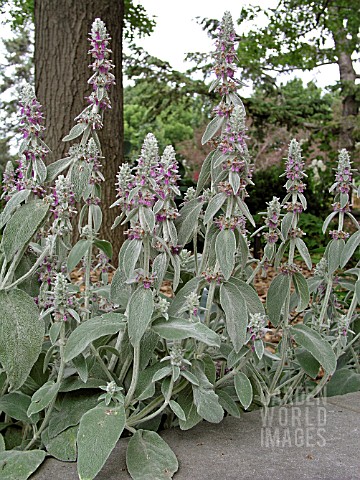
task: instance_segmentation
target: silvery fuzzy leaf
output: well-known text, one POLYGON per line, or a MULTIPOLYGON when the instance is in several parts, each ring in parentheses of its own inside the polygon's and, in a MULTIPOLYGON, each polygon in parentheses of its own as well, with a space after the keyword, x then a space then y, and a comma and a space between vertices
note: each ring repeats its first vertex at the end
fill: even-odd
POLYGON ((214 150, 207 155, 202 165, 197 183, 196 192, 196 196, 199 196, 204 187, 209 180, 210 177, 212 160, 214 154, 214 150))
POLYGON ((42 201, 44 200, 33 200, 19 207, 8 221, 3 234, 1 245, 5 255, 6 260, 10 261, 16 253, 24 248, 32 238, 41 224, 42 224, 46 217, 50 206, 42 201))
POLYGON ((174 453, 164 440, 155 432, 139 429, 129 441, 126 456, 126 462, 128 470, 133 480, 169 480, 178 469, 178 462, 174 453))
POLYGON ((142 251, 142 241, 137 239, 127 239, 123 244, 120 250, 119 255, 119 268, 124 274, 125 280, 129 279, 132 275, 136 266, 138 260, 142 251))
POLYGON ((199 285, 204 284, 204 280, 199 277, 195 277, 190 280, 178 291, 176 295, 171 301, 168 311, 169 316, 176 317, 183 311, 184 301, 185 303, 185 297, 189 295, 189 294, 198 290, 199 285))
POLYGON ((147 232, 153 233, 152 232, 154 231, 155 227, 155 216, 152 210, 151 209, 146 207, 140 206, 139 211, 139 219, 141 227, 147 232))
POLYGON ((246 237, 241 233, 239 234, 238 243, 239 241, 238 248, 239 262, 241 265, 243 270, 245 270, 248 259, 250 255, 249 248, 246 237))
POLYGON ((194 404, 196 405, 198 414, 207 421, 213 423, 220 423, 223 419, 224 415, 224 411, 222 407, 219 402, 219 398, 213 389, 207 388, 203 388, 202 386, 196 387, 198 386, 193 385, 193 392, 194 404))
POLYGON ((83 354, 80 354, 72 359, 72 362, 79 375, 79 376, 84 383, 86 383, 87 382, 89 373, 88 366, 86 359, 83 354))
POLYGON ((229 354, 227 360, 227 366, 229 369, 234 367, 245 355, 249 353, 249 349, 247 346, 243 346, 240 350, 241 351, 237 352, 233 349, 229 354))
POLYGON ((100 141, 97 133, 96 130, 92 130, 91 134, 93 139, 94 139, 96 146, 100 156, 102 156, 102 150, 100 141))
POLYGON ((11 217, 12 214, 16 209, 22 202, 26 201, 30 194, 30 190, 21 190, 12 195, 11 197, 6 204, 3 210, 0 215, 0 229, 8 222, 11 217))
POLYGON ((328 215, 328 216, 325 220, 323 224, 322 231, 322 232, 324 235, 326 231, 328 227, 328 226, 332 219, 336 216, 338 212, 335 211, 328 215))
POLYGON ((165 377, 171 375, 172 371, 172 366, 168 365, 160 369, 153 375, 152 380, 153 383, 157 381, 161 380, 165 377))
POLYGON ((112 279, 110 287, 110 300, 114 303, 120 305, 125 308, 127 306, 129 298, 131 294, 131 287, 125 283, 127 278, 126 278, 124 273, 119 267, 115 272, 112 279))
POLYGON ((179 404, 175 401, 170 399, 169 406, 173 412, 178 418, 184 421, 186 421, 186 416, 183 410, 179 404))
POLYGON ((37 469, 45 459, 46 453, 42 450, 23 451, 7 450, 0 453, 0 467, 2 480, 25 480, 29 478, 31 474, 37 470, 37 469))
POLYGON ((342 269, 350 259, 358 247, 360 243, 360 230, 358 230, 350 236, 345 245, 341 253, 340 260, 340 265, 342 269))
POLYGON ((82 259, 87 253, 92 244, 93 243, 89 240, 81 239, 75 244, 69 254, 67 261, 67 269, 69 273, 73 271, 74 269, 82 259))
POLYGON ((160 319, 155 321, 152 326, 152 330, 156 332, 161 337, 167 340, 182 340, 188 338, 193 338, 204 343, 209 346, 220 347, 220 338, 216 333, 201 322, 196 322, 192 323, 185 319, 174 317, 170 317, 169 320, 160 319))
POLYGON ((312 268, 312 261, 307 247, 304 241, 300 238, 296 238, 295 241, 295 245, 301 256, 305 262, 309 270, 313 269, 312 268))
POLYGON ((248 207, 244 201, 238 197, 236 197, 236 200, 239 207, 244 216, 248 219, 253 226, 256 227, 255 221, 254 220, 248 208, 248 207))
POLYGON ((216 258, 219 264, 220 268, 225 280, 229 280, 234 268, 235 264, 236 241, 235 234, 231 229, 225 229, 220 231, 216 239, 215 248, 216 254, 216 258))
POLYGON ((285 251, 286 247, 286 243, 284 242, 280 244, 280 245, 275 256, 274 263, 274 268, 277 270, 279 267, 285 251))
POLYGON ((302 193, 298 193, 298 197, 302 205, 304 211, 305 210, 307 209, 307 202, 306 198, 302 193))
POLYGON ((220 77, 218 77, 214 79, 211 83, 209 87, 209 93, 215 89, 213 88, 217 88, 216 87, 220 82, 221 81, 220 77))
POLYGON ((226 328, 232 343, 236 352, 239 352, 246 340, 246 335, 248 320, 248 312, 245 300, 239 289, 233 283, 223 283, 220 287, 220 303, 225 315, 226 328))
POLYGON ((236 93, 232 92, 230 92, 229 95, 229 97, 231 101, 234 105, 243 107, 244 111, 245 109, 243 103, 240 98, 236 93))
POLYGON ((330 344, 317 332, 303 324, 297 324, 290 327, 290 333, 294 338, 296 343, 306 349, 322 366, 327 373, 332 374, 336 370, 337 360, 334 352, 330 344))
POLYGON ((193 400, 193 396, 192 387, 189 385, 183 390, 178 394, 177 401, 183 410, 186 417, 186 421, 179 419, 179 425, 181 430, 188 430, 197 424, 202 420, 202 417, 197 413, 197 409, 195 405, 193 400))
POLYGON ((229 178, 229 182, 232 188, 235 195, 236 195, 240 187, 240 178, 238 173, 236 172, 230 171, 229 178))
POLYGON ((110 259, 112 258, 112 256, 113 252, 111 243, 106 240, 103 240, 95 239, 93 244, 96 247, 100 250, 110 259))
POLYGON ((265 311, 264 306, 259 297, 255 289, 244 281, 240 279, 234 277, 230 277, 228 283, 235 285, 239 290, 244 298, 248 308, 249 312, 253 314, 258 313, 265 315, 265 311))
POLYGON ((50 183, 57 178, 58 175, 71 165, 74 161, 75 160, 71 157, 66 157, 68 158, 63 158, 56 161, 56 162, 52 163, 47 167, 47 171, 46 182, 50 183))
POLYGON ((340 208, 345 208, 349 201, 349 195, 346 193, 340 193, 340 208))
POLYGON ((225 193, 224 192, 220 192, 213 197, 211 198, 205 211, 204 218, 204 223, 205 225, 209 223, 220 209, 223 205, 227 199, 227 197, 225 193))
POLYGON ((70 130, 70 131, 68 135, 67 135, 61 140, 64 141, 64 142, 73 140, 81 135, 87 128, 90 129, 90 125, 89 127, 86 123, 80 123, 76 125, 70 130))
POLYGON ((77 436, 78 452, 77 468, 80 480, 94 479, 105 463, 118 441, 124 429, 126 421, 125 410, 123 405, 118 404, 112 407, 101 404, 85 413, 81 419, 77 436))
POLYGON ((238 418, 240 417, 240 412, 238 407, 236 403, 230 395, 223 389, 221 390, 216 390, 220 404, 223 408, 226 411, 232 416, 238 418))
MULTIPOLYGON (((93 408, 98 404, 98 392, 94 394, 90 393, 85 390, 81 390, 79 391, 67 392, 67 395, 63 397, 61 402, 59 405, 59 410, 53 412, 49 422, 48 433, 48 438, 51 439, 57 437, 62 432, 66 430, 67 428, 78 425, 84 413, 93 408)), ((82 386, 84 384, 77 378, 82 386)), ((92 379, 88 379, 91 385, 92 379)), ((98 388, 98 386, 94 386, 93 388, 98 388)), ((62 381, 62 386, 65 384, 62 381)))
POLYGON ((286 213, 282 220, 281 225, 281 232, 283 241, 286 241, 288 237, 288 234, 292 225, 293 218, 294 216, 292 212, 287 212, 289 213, 286 213))
POLYGON ((179 256, 175 255, 170 255, 170 261, 172 265, 174 270, 174 274, 172 282, 172 286, 174 293, 177 290, 180 280, 181 267, 180 260, 179 256))
POLYGON ((124 315, 120 313, 114 313, 112 312, 91 318, 85 322, 80 324, 73 330, 68 339, 65 347, 64 356, 65 361, 68 362, 79 355, 95 340, 106 335, 113 335, 117 333, 121 330, 125 330, 125 321, 126 319, 124 315))
POLYGON ((35 177, 38 178, 40 184, 41 183, 45 182, 45 180, 47 176, 47 169, 45 164, 42 159, 37 157, 33 162, 35 177))
POLYGON ((255 340, 254 345, 255 352, 256 354, 260 361, 262 359, 264 352, 264 344, 262 340, 263 339, 257 339, 259 340, 255 340))
POLYGON ((174 222, 171 220, 166 219, 166 223, 172 245, 176 246, 178 244, 177 231, 175 227, 174 222))
POLYGON ((92 172, 90 164, 85 161, 80 160, 73 164, 70 173, 70 179, 72 186, 73 191, 76 201, 80 201, 87 187, 88 187, 92 172))
POLYGON ((346 242, 342 239, 332 239, 327 246, 325 254, 327 261, 327 269, 329 274, 333 274, 340 266, 341 256, 346 242))
POLYGON ((253 398, 253 392, 251 383, 247 376, 242 372, 238 372, 234 377, 234 383, 236 392, 239 399, 245 410, 250 406, 253 398))
POLYGON ((8 292, 0 291, 0 360, 9 380, 11 390, 16 390, 20 388, 26 380, 40 353, 45 333, 45 327, 43 319, 40 316, 38 308, 33 300, 28 294, 21 290, 17 289, 13 289, 8 292))
POLYGON ((201 142, 202 144, 203 145, 209 141, 218 131, 221 128, 225 121, 225 117, 215 116, 210 122, 207 126, 202 138, 201 142))
POLYGON ((163 208, 164 202, 164 201, 160 199, 158 200, 157 200, 153 208, 153 211, 155 215, 163 208))
POLYGON ((39 416, 34 416, 31 420, 27 414, 28 408, 31 402, 31 397, 21 392, 11 392, 0 397, 0 410, 13 419, 20 421, 26 424, 35 423, 34 420, 38 422, 39 416))
POLYGON ((290 275, 284 274, 278 274, 272 281, 268 290, 266 301, 267 312, 270 320, 273 325, 277 327, 280 321, 281 315, 282 310, 287 298, 290 293, 290 289, 291 279, 290 275))
POLYGON ((212 165, 214 169, 215 168, 218 168, 224 161, 225 160, 230 161, 228 160, 232 160, 237 157, 236 156, 235 154, 228 154, 224 153, 217 156, 216 160, 214 160, 212 165))
POLYGON ((141 284, 130 298, 127 311, 128 321, 128 332, 130 341, 133 346, 138 345, 142 337, 149 326, 154 309, 154 303, 152 289, 145 289, 141 284))
POLYGON ((159 253, 155 258, 153 262, 152 269, 154 274, 156 274, 156 280, 155 284, 158 291, 161 287, 165 276, 168 265, 168 256, 164 253, 159 253))
POLYGON ((316 378, 319 372, 320 364, 313 356, 312 354, 302 347, 295 348, 295 355, 296 359, 300 365, 307 375, 314 379, 316 378))
POLYGON ((196 198, 186 203, 181 209, 179 217, 176 219, 175 224, 178 229, 178 240, 179 244, 183 246, 187 244, 189 240, 193 237, 194 232, 197 227, 198 223, 199 216, 204 202, 196 198))
POLYGON ((102 211, 100 206, 98 205, 92 205, 92 219, 94 231, 96 233, 99 231, 102 223, 102 211))
POLYGON ((54 438, 50 439, 48 435, 48 430, 46 429, 41 436, 41 439, 45 447, 48 454, 57 459, 64 462, 75 462, 77 458, 77 445, 76 443, 77 439, 78 427, 74 426, 67 429, 54 438))
POLYGON ((53 381, 48 381, 37 390, 33 395, 31 399, 31 402, 27 411, 27 415, 30 416, 43 410, 54 400, 58 393, 60 387, 60 383, 56 383, 53 381))
POLYGON ((308 286, 307 282, 305 278, 301 273, 295 272, 293 276, 293 279, 295 290, 299 298, 299 301, 296 310, 298 312, 300 312, 306 309, 309 303, 310 299, 310 295, 308 286))

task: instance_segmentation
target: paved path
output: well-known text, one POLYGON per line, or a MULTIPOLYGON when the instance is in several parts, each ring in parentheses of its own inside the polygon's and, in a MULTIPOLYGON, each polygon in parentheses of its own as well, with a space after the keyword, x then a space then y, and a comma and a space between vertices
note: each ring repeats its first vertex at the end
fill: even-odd
MULTIPOLYGON (((269 410, 266 417, 264 411, 256 411, 244 414, 239 420, 227 416, 219 426, 204 422, 185 432, 178 429, 166 430, 162 435, 175 452, 179 461, 179 470, 174 476, 174 480, 351 480, 360 480, 360 392, 327 398, 322 401, 314 400, 306 404, 290 407, 275 407, 269 410)), ((97 475, 96 480, 120 480, 131 479, 126 471, 125 462, 126 440, 121 440, 112 453, 102 471, 97 475)), ((66 463, 49 458, 30 480, 77 480, 76 465, 72 463, 66 463)))

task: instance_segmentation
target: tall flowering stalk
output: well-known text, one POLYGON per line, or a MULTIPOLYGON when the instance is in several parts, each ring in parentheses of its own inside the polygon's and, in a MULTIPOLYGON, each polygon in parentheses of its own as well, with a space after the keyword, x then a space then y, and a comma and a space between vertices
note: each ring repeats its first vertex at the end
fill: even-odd
POLYGON ((82 199, 85 203, 80 212, 79 231, 81 238, 80 242, 74 246, 70 254, 72 261, 67 265, 69 269, 74 268, 81 259, 85 257, 84 300, 83 320, 89 319, 91 292, 91 272, 93 245, 110 257, 112 253, 111 245, 105 240, 100 241, 97 237, 101 225, 102 217, 100 206, 100 185, 104 178, 101 172, 102 160, 101 148, 97 133, 102 128, 104 111, 110 108, 109 90, 115 82, 114 76, 111 72, 114 67, 110 59, 111 51, 108 47, 111 40, 104 23, 100 19, 96 19, 93 23, 89 39, 91 48, 88 53, 92 56, 93 62, 89 67, 94 71, 88 82, 92 87, 93 91, 87 98, 89 105, 74 119, 77 123, 62 141, 70 141, 82 136, 79 144, 75 144, 70 147, 67 159, 59 160, 60 165, 59 170, 70 167, 66 177, 72 184, 74 197, 78 202, 82 199))

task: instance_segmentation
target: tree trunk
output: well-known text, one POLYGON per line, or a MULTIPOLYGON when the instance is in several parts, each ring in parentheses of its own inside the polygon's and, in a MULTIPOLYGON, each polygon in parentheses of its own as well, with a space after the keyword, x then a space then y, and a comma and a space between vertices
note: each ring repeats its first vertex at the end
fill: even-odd
POLYGON ((110 89, 111 109, 105 112, 104 127, 99 133, 104 158, 102 172, 106 180, 102 185, 103 224, 99 237, 109 240, 113 245, 115 259, 122 241, 122 235, 119 228, 111 232, 111 226, 117 213, 114 209, 109 210, 109 206, 115 201, 115 177, 123 158, 123 96, 122 73, 122 37, 124 10, 124 0, 103 0, 35 0, 34 8, 35 18, 35 82, 38 99, 42 105, 46 120, 45 141, 53 152, 50 156, 50 162, 65 157, 70 144, 61 140, 68 133, 74 124, 74 119, 84 108, 87 104, 84 98, 92 92, 87 82, 91 72, 88 66, 93 61, 87 53, 89 49, 88 33, 95 18, 103 20, 111 37, 112 60, 115 65, 114 73, 117 84, 110 89))
POLYGON ((356 95, 356 86, 355 82, 356 78, 356 74, 350 52, 347 44, 346 33, 345 31, 341 31, 333 35, 337 55, 337 59, 340 75, 341 90, 343 95, 342 106, 342 115, 340 129, 339 148, 345 148, 350 152, 354 150, 355 144, 353 133, 356 117, 359 113, 360 103, 356 95))

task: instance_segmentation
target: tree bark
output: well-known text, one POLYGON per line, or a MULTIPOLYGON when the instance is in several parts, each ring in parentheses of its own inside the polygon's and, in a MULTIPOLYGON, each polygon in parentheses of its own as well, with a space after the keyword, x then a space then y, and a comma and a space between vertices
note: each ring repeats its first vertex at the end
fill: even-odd
POLYGON ((339 148, 345 148, 350 152, 355 149, 355 142, 353 134, 356 117, 359 113, 360 102, 357 98, 356 91, 357 86, 355 82, 357 77, 349 49, 347 44, 346 33, 345 31, 340 31, 333 35, 337 57, 337 61, 339 69, 341 88, 343 97, 342 104, 342 115, 340 129, 339 148))
POLYGON ((111 232, 111 226, 118 211, 108 208, 115 200, 115 176, 123 159, 123 102, 122 67, 122 38, 124 11, 124 0, 102 0, 35 0, 34 6, 35 26, 35 79, 36 93, 45 113, 45 141, 52 151, 49 162, 65 157, 69 147, 69 143, 62 142, 62 138, 68 133, 74 124, 74 119, 84 108, 87 104, 84 97, 92 93, 87 81, 91 74, 88 65, 93 61, 87 53, 89 49, 88 33, 95 18, 103 20, 111 37, 112 60, 115 65, 114 73, 117 83, 109 92, 112 108, 105 112, 104 127, 99 133, 104 158, 102 172, 105 178, 102 187, 102 197, 103 221, 100 237, 109 240, 113 245, 115 259, 123 239, 119 228, 111 232))

